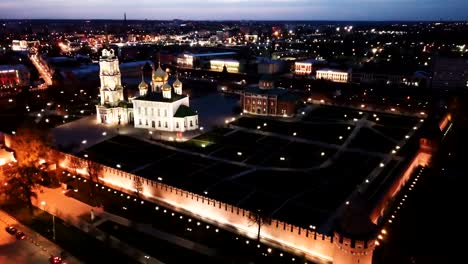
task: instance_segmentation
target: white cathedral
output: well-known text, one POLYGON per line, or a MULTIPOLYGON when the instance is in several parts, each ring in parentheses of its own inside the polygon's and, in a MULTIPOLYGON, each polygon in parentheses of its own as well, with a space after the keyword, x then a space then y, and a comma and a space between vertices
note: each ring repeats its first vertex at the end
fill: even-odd
POLYGON ((98 122, 108 124, 133 124, 137 128, 141 128, 173 132, 182 132, 198 129, 198 114, 190 108, 188 96, 182 93, 182 82, 177 78, 172 84, 169 84, 169 75, 161 68, 160 63, 155 71, 153 68, 151 87, 145 82, 142 75, 142 80, 138 87, 139 91, 139 96, 131 100, 131 103, 125 101, 123 94, 123 88, 121 84, 121 77, 117 58, 112 50, 103 49, 100 61, 100 78, 101 82, 100 93, 100 104, 96 106, 98 122))

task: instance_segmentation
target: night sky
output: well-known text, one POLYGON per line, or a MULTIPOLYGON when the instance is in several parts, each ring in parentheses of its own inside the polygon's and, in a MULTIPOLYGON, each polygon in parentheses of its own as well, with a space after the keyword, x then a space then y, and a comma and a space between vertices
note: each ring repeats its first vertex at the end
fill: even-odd
POLYGON ((468 0, 0 0, 0 19, 27 19, 42 18, 61 19, 123 19, 123 13, 127 12, 127 19, 164 19, 227 20, 249 19, 254 20, 468 20, 468 0))

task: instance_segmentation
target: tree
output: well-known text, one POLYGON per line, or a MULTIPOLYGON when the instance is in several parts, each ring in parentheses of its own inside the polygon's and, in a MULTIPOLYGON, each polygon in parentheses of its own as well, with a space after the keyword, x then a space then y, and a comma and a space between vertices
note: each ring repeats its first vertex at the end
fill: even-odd
POLYGON ((91 160, 85 160, 84 163, 89 178, 88 183, 89 181, 89 194, 92 201, 97 205, 99 204, 99 201, 97 200, 96 183, 100 183, 99 178, 100 175, 102 171, 102 166, 99 164, 91 160))
POLYGON ((261 227, 264 225, 269 224, 271 224, 271 217, 267 215, 263 214, 263 212, 259 209, 255 210, 257 211, 251 211, 249 214, 249 219, 251 223, 257 225, 258 229, 257 236, 257 242, 260 242, 261 227))
POLYGON ((135 190, 135 192, 138 198, 139 197, 140 197, 141 192, 142 194, 143 188, 143 184, 140 178, 139 177, 135 177, 133 182, 133 186, 135 190))
POLYGON ((31 215, 33 215, 33 208, 32 199, 37 197, 37 190, 40 186, 44 180, 44 178, 48 175, 45 171, 40 169, 36 166, 12 166, 6 173, 7 178, 5 188, 5 193, 10 197, 15 197, 25 202, 29 209, 31 215))
POLYGON ((50 177, 46 170, 41 169, 41 165, 45 162, 48 157, 48 139, 47 134, 42 131, 24 127, 17 130, 15 135, 11 141, 11 148, 13 149, 17 163, 4 171, 6 184, 5 186, 5 192, 10 196, 15 196, 21 200, 26 202, 31 214, 33 213, 32 199, 38 197, 36 192, 40 185, 51 182, 50 177))
POLYGON ((15 158, 19 167, 37 166, 42 163, 45 162, 48 157, 50 138, 47 133, 42 130, 39 130, 27 127, 23 127, 18 129, 12 139, 11 147, 14 151, 15 158))

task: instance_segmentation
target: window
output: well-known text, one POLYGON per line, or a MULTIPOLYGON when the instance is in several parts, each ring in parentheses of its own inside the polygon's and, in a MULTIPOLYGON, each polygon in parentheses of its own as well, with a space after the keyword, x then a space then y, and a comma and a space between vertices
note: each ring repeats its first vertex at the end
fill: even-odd
POLYGON ((147 108, 145 106, 144 110, 145 112, 145 117, 147 114, 147 108))
POLYGON ((176 128, 179 128, 179 124, 180 123, 176 122, 176 128))
POLYGON ((190 127, 193 127, 193 122, 194 121, 190 120, 190 127))
POLYGON ((165 124, 165 128, 168 128, 168 124, 166 120, 165 124))
POLYGON ((161 121, 158 121, 158 127, 161 127, 161 121))
POLYGON ((152 121, 152 127, 155 128, 155 121, 152 121))
POLYGON ((138 114, 141 114, 141 107, 138 107, 138 114))
POLYGON ((154 108, 151 108, 151 116, 154 116, 154 108))
POLYGON ((142 121, 143 120, 139 119, 139 125, 142 125, 142 121))
POLYGON ((196 125, 198 125, 198 119, 195 119, 196 125))
POLYGON ((160 115, 160 109, 158 107, 158 118, 160 115))
POLYGON ((167 117, 167 109, 165 109, 164 112, 164 116, 167 117))

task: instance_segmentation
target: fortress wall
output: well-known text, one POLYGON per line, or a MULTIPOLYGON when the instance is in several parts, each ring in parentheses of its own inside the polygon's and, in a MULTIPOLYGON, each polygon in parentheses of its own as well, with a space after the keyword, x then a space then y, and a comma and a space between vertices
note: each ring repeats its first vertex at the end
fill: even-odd
MULTIPOLYGON (((258 226, 249 219, 250 211, 203 196, 189 192, 155 181, 144 178, 106 166, 102 166, 103 170, 100 179, 102 183, 131 194, 135 193, 134 185, 135 179, 139 179, 143 184, 143 195, 146 200, 161 202, 170 206, 176 210, 187 212, 199 218, 235 229, 238 232, 252 238, 252 243, 256 239, 258 226)), ((328 263, 332 262, 335 248, 333 242, 333 238, 319 233, 312 230, 303 228, 283 222, 272 218, 271 223, 262 225, 261 230, 261 235, 262 241, 282 247, 286 250, 300 254, 304 254, 309 258, 322 263, 328 263)), ((77 164, 81 161, 84 165, 84 160, 73 155, 65 154, 65 160, 59 165, 63 168, 67 168, 73 171, 73 163, 77 164)), ((88 177, 85 168, 76 170, 85 177, 88 177)))

